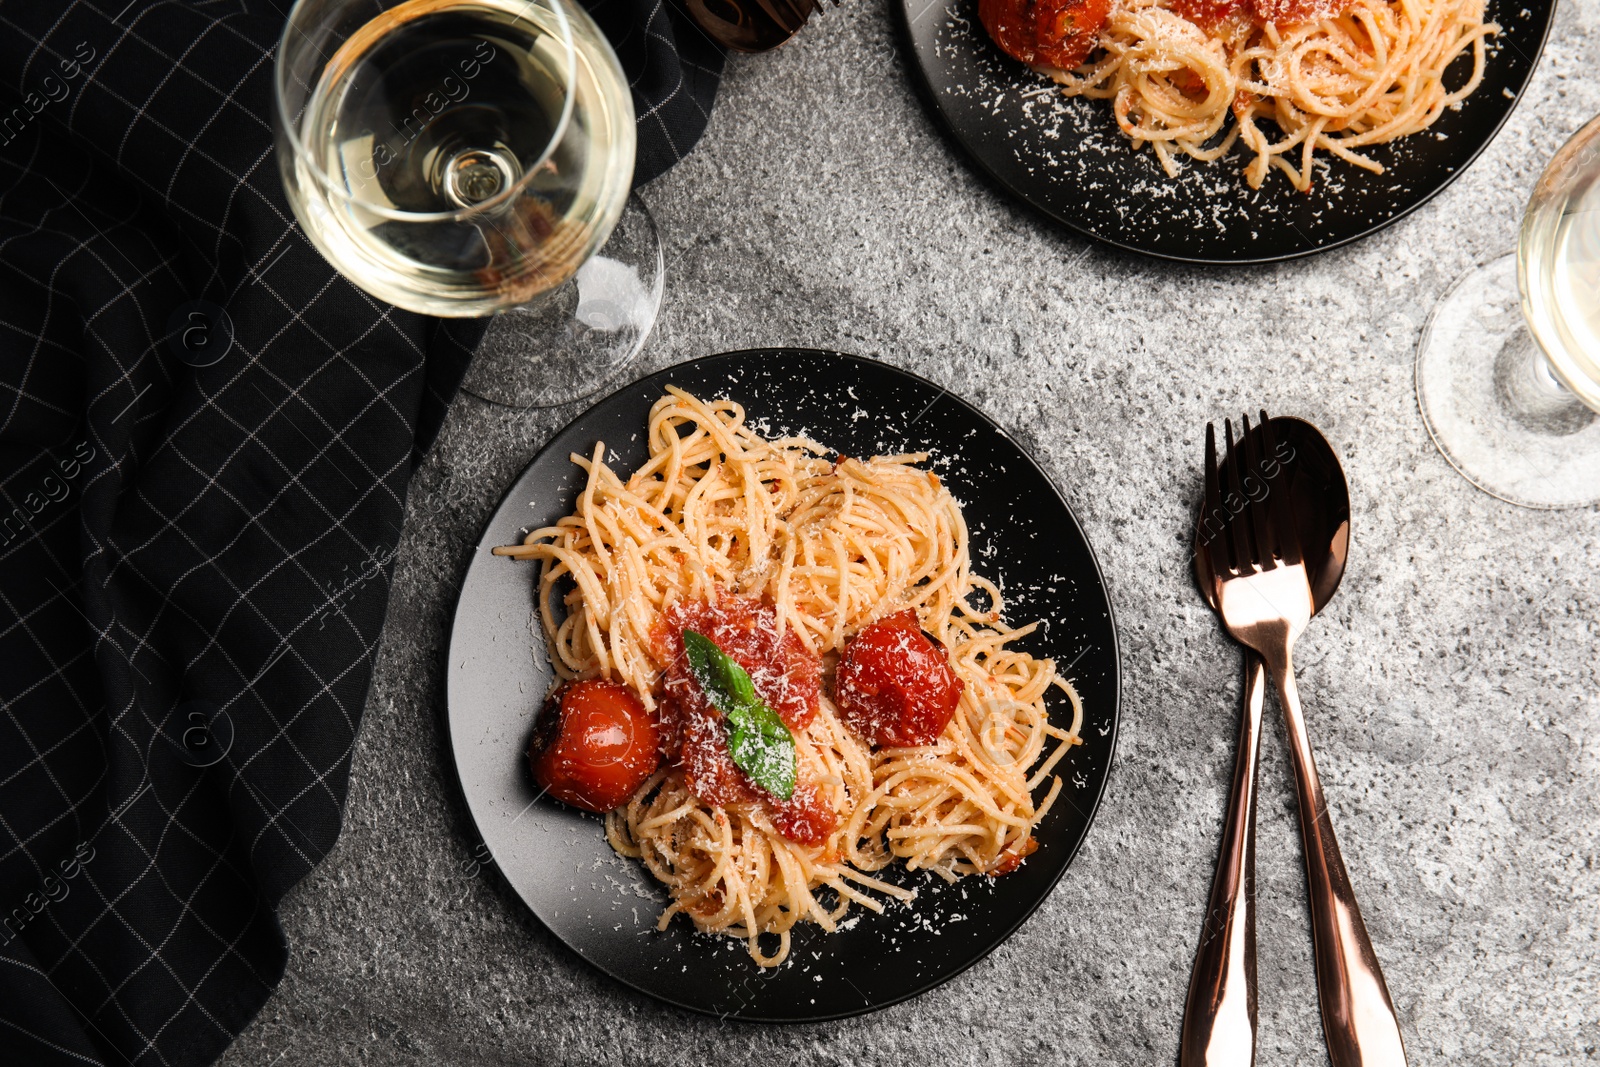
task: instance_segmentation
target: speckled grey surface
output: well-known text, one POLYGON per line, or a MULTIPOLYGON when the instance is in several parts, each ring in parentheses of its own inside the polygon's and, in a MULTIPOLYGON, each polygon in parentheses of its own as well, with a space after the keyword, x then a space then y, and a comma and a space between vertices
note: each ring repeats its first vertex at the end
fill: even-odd
MULTIPOLYGON (((221 1062, 231 1067, 346 1064, 1004 1064, 1171 1065, 1182 1003, 1212 866, 1235 733, 1239 662, 1184 570, 1204 421, 1259 406, 1320 424, 1346 461, 1355 517, 1351 572, 1298 647, 1301 688, 1340 839, 1417 1064, 1570 1064, 1600 1061, 1600 510, 1540 513, 1509 507, 1470 487, 1434 450, 1416 409, 1409 363, 1423 312, 1462 269, 1512 246, 1520 207, 1545 159, 1600 105, 1600 2, 1565 3, 1529 94, 1495 144, 1448 192, 1380 236, 1310 260, 1248 270, 1188 269, 1091 247, 998 197, 931 126, 911 88, 884 0, 847 0, 777 55, 732 61, 706 140, 688 160, 645 191, 668 246, 664 315, 640 371, 731 348, 794 343, 874 355, 950 386, 1024 441, 1065 490, 1100 553, 1123 630, 1126 684, 1120 751, 1098 820, 1077 860, 1045 907, 995 954, 940 990, 866 1018, 801 1028, 723 1025, 658 1005, 618 986, 553 941, 490 869, 471 875, 474 839, 452 793, 438 728, 447 627, 464 561, 503 488, 575 408, 528 414, 461 397, 414 483, 384 642, 354 764, 344 833, 334 853, 283 903, 282 922, 294 949, 283 987, 221 1062)), ((1281 728, 1273 717, 1266 738, 1259 837, 1261 1065, 1324 1064, 1294 811, 1281 728)))

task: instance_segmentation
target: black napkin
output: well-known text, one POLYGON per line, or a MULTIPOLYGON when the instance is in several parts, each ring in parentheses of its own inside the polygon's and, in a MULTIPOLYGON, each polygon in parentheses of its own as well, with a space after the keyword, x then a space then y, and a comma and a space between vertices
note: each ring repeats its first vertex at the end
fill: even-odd
MULTIPOLYGON (((380 305, 334 273, 294 227, 279 185, 268 122, 273 50, 284 17, 273 1, 186 3, 111 0, 0 1, 0 583, 0 1064, 191 1064, 212 1062, 273 992, 288 955, 274 906, 333 846, 386 600, 409 474, 437 429, 481 330, 477 323, 442 323, 380 305)), ((714 46, 657 0, 589 0, 630 74, 640 118, 639 180, 648 180, 680 159, 703 131, 723 59, 714 46)))

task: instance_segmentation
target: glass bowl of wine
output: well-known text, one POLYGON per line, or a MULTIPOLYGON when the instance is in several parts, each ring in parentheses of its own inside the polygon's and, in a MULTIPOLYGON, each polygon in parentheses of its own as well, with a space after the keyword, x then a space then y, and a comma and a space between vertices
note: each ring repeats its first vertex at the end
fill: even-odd
POLYGON ((632 96, 610 44, 583 9, 568 0, 299 0, 289 15, 277 55, 275 126, 278 163, 289 202, 308 239, 346 279, 378 299, 421 314, 448 317, 496 316, 486 341, 489 367, 475 366, 467 386, 490 399, 525 406, 565 402, 596 391, 636 354, 654 320, 661 292, 661 255, 653 224, 636 197, 630 200, 636 141, 632 96))

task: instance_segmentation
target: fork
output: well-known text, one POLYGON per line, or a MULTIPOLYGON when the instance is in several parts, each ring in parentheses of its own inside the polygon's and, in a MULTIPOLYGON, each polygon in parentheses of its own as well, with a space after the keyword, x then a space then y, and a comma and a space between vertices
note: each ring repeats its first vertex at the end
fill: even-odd
MULTIPOLYGON (((1295 778, 1313 931, 1315 964, 1323 1023, 1332 1067, 1404 1067, 1405 1057, 1398 1021, 1338 847, 1302 713, 1293 671, 1292 648, 1312 617, 1313 599, 1286 492, 1270 490, 1262 500, 1251 499, 1243 492, 1241 471, 1256 470, 1261 454, 1275 452, 1271 420, 1264 418, 1253 435, 1246 415, 1238 448, 1234 448, 1231 423, 1224 422, 1229 447, 1228 490, 1245 504, 1226 524, 1225 551, 1212 554, 1219 612, 1230 635, 1259 654, 1278 691, 1285 718, 1295 778)), ((1220 487, 1215 460, 1214 430, 1208 426, 1207 504, 1220 487)))
MULTIPOLYGON (((1241 722, 1219 856, 1186 1001, 1180 1045, 1180 1067, 1239 1067, 1253 1063, 1257 1028, 1256 921, 1254 891, 1256 787, 1261 720, 1266 686, 1262 658, 1248 646, 1244 651, 1245 684, 1241 722)), ((1196 560, 1204 594, 1214 609, 1218 607, 1221 576, 1236 572, 1227 525, 1216 531, 1208 528, 1209 519, 1224 512, 1214 428, 1207 424, 1204 501, 1196 541, 1196 560)), ((1230 424, 1226 424, 1230 464, 1237 463, 1230 424)))

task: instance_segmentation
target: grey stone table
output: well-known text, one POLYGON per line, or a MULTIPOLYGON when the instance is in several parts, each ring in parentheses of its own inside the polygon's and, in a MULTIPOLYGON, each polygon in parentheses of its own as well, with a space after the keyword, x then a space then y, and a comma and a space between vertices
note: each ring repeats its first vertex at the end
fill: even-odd
MULTIPOLYGON (((993 955, 941 989, 863 1019, 788 1028, 723 1024, 661 1006, 614 983, 555 942, 492 872, 470 876, 473 840, 440 757, 443 659, 456 580, 503 488, 577 407, 528 414, 461 396, 413 484, 396 580, 337 849, 283 904, 292 957, 281 989, 221 1062, 231 1067, 349 1064, 1003 1064, 1172 1065, 1182 1004, 1212 867, 1236 728, 1239 657, 1191 586, 1186 560, 1205 421, 1259 406, 1320 424, 1346 461, 1355 512, 1352 566, 1340 593, 1299 644, 1300 681, 1336 824, 1417 1065, 1600 1063, 1600 510, 1541 513, 1509 507, 1472 488, 1435 452, 1417 411, 1410 366, 1418 317, 1462 270, 1512 247, 1520 208, 1546 158, 1600 106, 1600 0, 1564 3, 1527 98, 1483 157, 1445 193, 1410 218, 1357 245, 1279 267, 1192 270, 1090 246, 990 191, 937 132, 915 98, 885 0, 849 0, 776 55, 733 59, 705 141, 687 161, 643 191, 663 230, 669 269, 663 313, 640 372, 716 351, 763 345, 823 346, 878 357, 947 385, 1014 433, 1064 488, 1101 556, 1122 630, 1126 683, 1120 746, 1107 794, 1083 850, 1043 909, 993 955)), ((1267 721, 1259 833, 1261 1065, 1324 1064, 1287 754, 1276 714, 1267 721)))

